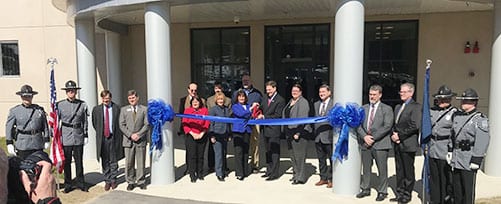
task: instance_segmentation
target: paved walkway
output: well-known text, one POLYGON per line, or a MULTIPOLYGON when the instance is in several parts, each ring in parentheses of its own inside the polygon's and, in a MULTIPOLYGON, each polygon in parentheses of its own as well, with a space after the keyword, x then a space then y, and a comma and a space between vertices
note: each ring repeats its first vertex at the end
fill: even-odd
MULTIPOLYGON (((311 176, 305 185, 291 185, 289 180, 292 176, 289 159, 286 155, 287 150, 283 144, 282 148, 281 170, 284 174, 276 181, 266 181, 260 177, 262 173, 251 175, 243 181, 235 179, 234 170, 230 173, 225 182, 219 182, 214 174, 207 175, 204 181, 190 182, 189 176, 182 175, 184 171, 184 150, 181 137, 175 137, 176 146, 175 155, 176 175, 177 181, 173 184, 162 186, 149 185, 147 191, 136 188, 131 192, 126 191, 126 185, 122 174, 119 179, 122 183, 113 191, 90 201, 87 203, 118 203, 122 204, 137 203, 172 203, 179 204, 216 203, 323 203, 331 202, 342 203, 375 203, 377 192, 373 189, 370 197, 358 199, 353 196, 336 195, 324 186, 318 187, 314 185, 319 179, 317 166, 318 162, 314 155, 314 143, 310 143, 307 161, 311 176)), ((490 177, 479 171, 477 179, 477 198, 485 198, 497 196, 501 196, 501 192, 498 188, 501 184, 501 178, 490 177)), ((84 162, 86 176, 86 180, 97 185, 105 186, 100 174, 100 164, 92 159, 84 162)), ((417 157, 415 165, 417 180, 411 203, 421 203, 421 195, 422 183, 420 179, 423 157, 417 157)), ((380 203, 390 203, 388 199, 394 197, 395 177, 394 159, 390 157, 389 162, 390 188, 388 189, 389 195, 387 199, 380 203)), ((232 145, 230 142, 228 164, 230 169, 233 169, 232 145)), ((122 171, 124 166, 123 159, 119 164, 122 171)), ((378 172, 374 166, 373 173, 378 172)))

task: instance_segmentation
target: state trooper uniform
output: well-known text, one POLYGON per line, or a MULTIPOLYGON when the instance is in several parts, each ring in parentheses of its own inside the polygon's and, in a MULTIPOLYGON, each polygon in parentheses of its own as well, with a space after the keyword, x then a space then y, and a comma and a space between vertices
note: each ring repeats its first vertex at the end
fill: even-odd
POLYGON ((429 143, 428 154, 430 158, 429 162, 430 176, 430 203, 452 203, 452 198, 453 194, 452 189, 452 173, 451 168, 447 162, 446 158, 448 151, 448 145, 450 140, 453 121, 452 120, 453 114, 459 110, 450 104, 451 98, 456 95, 450 88, 443 84, 433 96, 439 103, 430 110, 432 126, 432 134, 429 143), (446 107, 439 107, 440 103, 445 104, 440 100, 449 100, 446 107))
POLYGON ((453 169, 454 203, 474 203, 475 199, 475 193, 476 173, 482 162, 488 148, 490 136, 489 135, 489 131, 488 118, 475 108, 479 98, 477 92, 472 89, 466 89, 460 97, 456 98, 462 100, 462 104, 474 103, 474 109, 468 112, 462 111, 458 111, 453 115, 452 138, 449 150, 452 150, 452 158, 451 165, 453 169))
MULTIPOLYGON (((44 145, 46 142, 48 147, 49 140, 49 131, 46 116, 44 109, 36 104, 19 104, 10 109, 6 124, 6 144, 11 146, 10 154, 16 154, 14 150, 17 150, 17 154, 20 158, 24 159, 34 152, 44 149, 44 145)), ((34 91, 30 85, 23 85, 20 90, 16 94, 22 97, 32 97, 39 92, 34 91)))
MULTIPOLYGON (((64 170, 65 187, 64 192, 68 192, 72 190, 72 182, 71 163, 72 155, 75 160, 76 173, 75 186, 83 191, 88 191, 84 181, 82 156, 83 154, 83 148, 84 142, 88 136, 87 132, 88 128, 88 123, 87 118, 89 114, 87 104, 83 101, 78 99, 70 100, 69 98, 57 102, 56 104, 58 111, 61 129, 62 141, 65 159, 64 170)), ((76 91, 80 89, 73 80, 68 80, 62 90, 69 91, 73 90, 76 91)))

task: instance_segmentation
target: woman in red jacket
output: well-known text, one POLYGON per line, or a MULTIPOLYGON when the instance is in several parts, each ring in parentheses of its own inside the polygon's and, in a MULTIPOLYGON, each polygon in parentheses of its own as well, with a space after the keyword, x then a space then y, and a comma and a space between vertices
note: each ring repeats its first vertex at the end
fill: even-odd
MULTIPOLYGON (((182 125, 184 132, 186 135, 185 144, 188 157, 187 165, 191 180, 192 183, 196 182, 197 179, 202 180, 204 179, 203 172, 204 150, 207 142, 207 137, 205 134, 209 127, 210 121, 206 120, 195 119, 187 118, 182 118, 182 125)), ((194 96, 190 101, 190 107, 184 110, 184 114, 208 115, 208 111, 205 107, 200 97, 194 96)))

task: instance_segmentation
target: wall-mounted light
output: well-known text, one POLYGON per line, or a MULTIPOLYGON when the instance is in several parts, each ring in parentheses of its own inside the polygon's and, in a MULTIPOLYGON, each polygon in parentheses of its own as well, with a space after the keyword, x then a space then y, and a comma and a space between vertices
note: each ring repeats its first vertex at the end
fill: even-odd
POLYGON ((475 43, 473 49, 473 53, 479 53, 479 46, 478 41, 475 41, 475 43))
POLYGON ((470 53, 471 51, 471 46, 469 41, 467 41, 464 47, 464 53, 470 53))

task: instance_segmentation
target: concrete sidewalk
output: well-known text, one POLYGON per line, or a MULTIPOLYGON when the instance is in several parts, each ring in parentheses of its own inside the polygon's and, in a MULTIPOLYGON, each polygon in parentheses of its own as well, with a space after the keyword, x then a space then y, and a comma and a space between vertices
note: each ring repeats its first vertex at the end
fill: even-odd
MULTIPOLYGON (((290 179, 291 175, 290 161, 285 146, 282 150, 281 167, 283 174, 277 181, 266 181, 260 177, 263 173, 252 174, 243 181, 237 180, 232 170, 225 182, 218 181, 214 173, 207 175, 204 181, 190 182, 189 176, 182 175, 185 169, 184 162, 185 153, 184 148, 175 149, 176 182, 170 185, 160 186, 149 185, 147 190, 141 190, 137 188, 130 192, 126 191, 127 183, 123 182, 123 174, 120 177, 121 183, 116 190, 89 201, 86 203, 119 203, 123 204, 143 202, 152 203, 181 203, 190 204, 211 202, 216 203, 323 203, 335 201, 341 203, 374 203, 377 193, 373 188, 370 196, 359 200, 353 196, 336 195, 332 191, 324 186, 319 187, 314 185, 319 179, 317 167, 319 162, 315 157, 313 144, 310 143, 307 161, 311 176, 305 185, 291 185, 290 179)), ((476 198, 485 198, 497 196, 501 196, 501 192, 498 188, 501 184, 501 178, 491 177, 479 172, 477 178, 476 198)), ((102 177, 98 175, 101 171, 100 163, 93 160, 84 161, 84 167, 86 174, 86 181, 103 186, 102 177)), ((423 157, 416 157, 416 183, 411 203, 421 203, 421 191, 422 187, 421 176, 423 157)), ((390 183, 388 191, 389 195, 387 199, 379 203, 390 203, 388 199, 394 197, 395 177, 394 159, 390 158, 388 162, 389 167, 390 183)), ((229 153, 228 165, 233 171, 233 158, 229 153)), ((124 160, 119 163, 120 168, 123 172, 124 160)), ((373 171, 374 175, 378 172, 374 166, 373 171)), ((231 154, 232 144, 229 144, 229 151, 231 154)), ((264 173, 265 168, 260 169, 264 173)))

